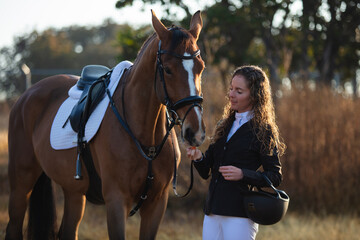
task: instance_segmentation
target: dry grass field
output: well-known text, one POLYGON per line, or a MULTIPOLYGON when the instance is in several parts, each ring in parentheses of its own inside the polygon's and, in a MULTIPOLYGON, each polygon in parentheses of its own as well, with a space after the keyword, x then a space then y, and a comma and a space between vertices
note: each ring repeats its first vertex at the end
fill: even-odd
MULTIPOLYGON (((282 157, 284 181, 280 188, 285 190, 291 196, 290 207, 284 220, 273 226, 260 226, 257 240, 316 240, 320 239, 333 240, 352 240, 359 239, 360 219, 360 191, 358 187, 360 183, 359 171, 360 167, 360 103, 359 99, 346 98, 326 88, 312 90, 304 86, 283 93, 283 97, 276 100, 277 117, 281 133, 288 147, 286 154, 282 157)), ((205 194, 208 182, 201 181, 195 173, 195 186, 189 197, 182 199, 175 198, 172 193, 169 202, 169 206, 159 230, 157 239, 162 240, 190 240, 201 239, 202 224, 203 216, 201 209, 202 198, 205 194)), ((7 121, 6 116, 0 116, 0 163, 0 239, 4 239, 6 226, 8 219, 7 211, 9 190, 7 176, 7 121)), ((88 203, 86 207, 84 218, 80 226, 79 239, 84 240, 100 240, 107 239, 107 232, 105 210, 103 206, 95 206, 88 203)), ((205 82, 204 99, 214 99, 218 101, 205 101, 204 116, 208 129, 213 129, 214 125, 221 115, 221 109, 225 100, 220 86, 215 86, 205 82)), ((127 230, 127 239, 138 239, 139 214, 128 219, 127 230)), ((183 190, 183 185, 188 185, 188 162, 184 157, 179 171, 179 189, 183 190)), ((57 205, 59 221, 61 217, 63 203, 60 189, 56 187, 58 201, 57 205)), ((206 143, 201 147, 203 151, 206 147, 206 143)), ((212 132, 207 132, 208 137, 212 132)))
MULTIPOLYGON (((360 227, 360 221, 358 217, 354 216, 325 216, 321 217, 311 214, 300 215, 295 213, 289 212, 287 216, 280 223, 270 226, 261 226, 258 235, 257 240, 317 240, 321 239, 332 240, 358 240, 358 230, 360 227)), ((172 212, 167 212, 158 232, 157 240, 201 240, 202 222, 203 215, 201 211, 191 212, 179 210, 172 212)), ((104 207, 87 204, 85 214, 79 230, 79 240, 104 240, 108 239, 107 234, 106 219, 104 207)), ((7 213, 7 196, 1 194, 0 201, 0 239, 4 239, 6 226, 8 218, 7 213)), ((126 231, 127 239, 132 240, 138 239, 139 215, 137 215, 128 219, 126 231)), ((61 200, 58 205, 59 215, 61 217, 61 200)))

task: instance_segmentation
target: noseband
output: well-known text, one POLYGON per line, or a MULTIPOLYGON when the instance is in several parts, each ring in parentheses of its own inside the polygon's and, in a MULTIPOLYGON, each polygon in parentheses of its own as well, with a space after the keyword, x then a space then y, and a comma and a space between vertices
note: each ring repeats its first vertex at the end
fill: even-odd
POLYGON ((171 100, 168 94, 166 83, 164 75, 164 69, 163 64, 161 60, 161 54, 168 54, 176 58, 188 60, 193 59, 199 55, 200 55, 200 49, 193 54, 189 56, 180 55, 174 52, 165 50, 161 50, 161 39, 159 42, 159 47, 157 53, 156 70, 155 74, 154 87, 156 92, 156 86, 157 76, 158 72, 160 76, 160 82, 162 83, 164 94, 164 99, 162 102, 167 108, 167 116, 170 122, 175 122, 175 124, 181 125, 181 126, 190 110, 195 107, 199 107, 202 112, 202 106, 203 98, 199 95, 184 97, 186 98, 181 99, 174 103, 171 100), (177 110, 187 105, 191 105, 186 112, 183 119, 180 118, 177 112, 177 110))

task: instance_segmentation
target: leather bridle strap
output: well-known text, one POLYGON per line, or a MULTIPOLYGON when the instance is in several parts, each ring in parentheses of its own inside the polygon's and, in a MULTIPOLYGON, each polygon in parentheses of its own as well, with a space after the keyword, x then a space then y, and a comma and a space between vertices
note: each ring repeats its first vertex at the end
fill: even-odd
POLYGON ((175 111, 187 105, 191 104, 195 104, 202 108, 200 104, 203 102, 203 98, 201 96, 197 96, 198 95, 194 96, 190 96, 182 99, 173 104, 171 110, 175 110, 175 111))
MULTIPOLYGON (((148 154, 145 153, 144 148, 140 142, 135 137, 127 123, 123 119, 120 114, 111 95, 106 79, 104 79, 105 84, 106 88, 106 93, 108 97, 110 102, 110 106, 112 109, 115 115, 124 129, 129 135, 138 149, 140 153, 148 162, 148 170, 145 185, 145 187, 137 204, 131 211, 129 215, 132 216, 139 210, 143 203, 147 198, 147 193, 151 185, 153 179, 152 168, 152 162, 158 155, 161 151, 172 129, 175 125, 175 122, 171 122, 168 126, 167 131, 160 144, 156 146, 149 148, 148 154)), ((108 78, 111 76, 109 75, 106 77, 108 78)))
POLYGON ((175 153, 175 147, 173 142, 174 158, 174 174, 172 184, 173 189, 175 196, 179 197, 180 198, 186 197, 190 192, 192 190, 194 179, 193 173, 193 169, 194 161, 191 161, 190 172, 190 184, 188 188, 188 189, 185 194, 181 195, 177 192, 176 187, 177 189, 177 161, 175 153))
POLYGON ((161 55, 164 54, 168 54, 176 58, 188 60, 193 59, 200 54, 200 50, 198 50, 193 54, 188 56, 180 55, 174 52, 165 50, 161 50, 161 39, 159 42, 159 46, 157 54, 156 69, 154 83, 154 87, 155 91, 157 90, 156 86, 157 76, 159 72, 159 74, 161 83, 162 83, 164 94, 164 100, 162 101, 164 105, 166 105, 167 109, 173 112, 176 112, 176 110, 190 104, 194 104, 195 102, 202 110, 201 103, 203 102, 203 98, 202 97, 197 95, 184 98, 174 103, 171 101, 167 91, 166 82, 164 76, 164 68, 161 59, 161 55))

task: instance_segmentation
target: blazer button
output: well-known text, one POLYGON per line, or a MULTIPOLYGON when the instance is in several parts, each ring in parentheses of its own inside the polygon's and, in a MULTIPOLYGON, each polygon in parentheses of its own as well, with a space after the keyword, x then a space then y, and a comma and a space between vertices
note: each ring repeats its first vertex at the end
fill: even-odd
POLYGON ((224 146, 224 150, 226 150, 226 146, 224 146))

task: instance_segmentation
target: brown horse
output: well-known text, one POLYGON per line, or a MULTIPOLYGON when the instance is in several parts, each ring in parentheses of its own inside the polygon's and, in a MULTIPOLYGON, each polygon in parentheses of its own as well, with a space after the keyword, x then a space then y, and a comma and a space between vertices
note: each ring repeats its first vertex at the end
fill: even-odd
MULTIPOLYGON (((135 138, 144 146, 158 146, 165 138, 162 150, 153 161, 152 170, 153 178, 151 187, 140 209, 141 222, 140 231, 140 239, 154 239, 167 205, 169 184, 174 172, 174 159, 179 158, 180 153, 178 143, 173 128, 167 139, 167 111, 182 120, 181 133, 186 143, 195 147, 203 143, 205 132, 200 105, 201 93, 201 75, 204 68, 204 63, 199 54, 197 42, 202 26, 202 20, 199 11, 192 16, 189 31, 178 27, 166 29, 152 11, 152 22, 155 32, 143 45, 131 69, 126 72, 113 96, 114 102, 120 113, 125 113, 128 126, 135 138)), ((10 186, 9 215, 10 219, 6 231, 6 239, 23 239, 23 223, 28 201, 30 197, 28 239, 77 239, 79 225, 83 216, 86 199, 85 195, 89 186, 89 173, 82 166, 83 180, 74 180, 77 149, 55 150, 51 147, 49 138, 52 122, 60 105, 68 97, 67 92, 79 78, 62 74, 44 79, 33 86, 22 95, 12 109, 9 121, 9 174, 10 186), (51 187, 53 181, 62 187, 65 201, 63 219, 57 235, 51 187)), ((102 193, 107 211, 107 222, 109 239, 125 239, 125 223, 131 209, 139 200, 144 188, 148 170, 148 160, 143 157, 130 135, 120 123, 112 108, 108 107, 100 127, 95 137, 90 141, 89 145, 96 171, 101 178, 102 193)))

